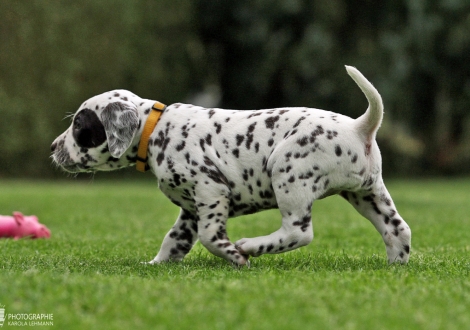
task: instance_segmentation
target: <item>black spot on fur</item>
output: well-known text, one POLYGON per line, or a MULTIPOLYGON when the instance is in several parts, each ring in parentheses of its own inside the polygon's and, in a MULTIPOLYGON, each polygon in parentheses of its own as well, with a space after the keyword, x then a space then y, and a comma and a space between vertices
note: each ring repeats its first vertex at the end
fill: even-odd
POLYGON ((173 175, 173 179, 176 186, 177 186, 181 185, 180 176, 180 175, 176 173, 173 175))
POLYGON ((323 176, 324 175, 320 175, 315 179, 314 183, 317 184, 319 181, 323 176))
POLYGON ((390 218, 386 215, 384 215, 384 220, 385 224, 389 224, 390 222, 390 218))
POLYGON ((206 156, 204 156, 204 162, 207 166, 211 167, 216 165, 206 156))
POLYGON ((252 133, 254 130, 257 123, 258 122, 256 122, 252 123, 251 125, 249 125, 248 129, 248 133, 252 133))
POLYGON ((208 134, 205 139, 205 141, 207 144, 207 145, 211 146, 212 144, 212 138, 211 134, 208 134))
POLYGON ((310 137, 309 136, 309 141, 310 143, 314 143, 316 141, 316 137, 320 135, 324 134, 324 130, 322 126, 321 125, 317 125, 316 129, 312 131, 310 137))
POLYGON ((327 133, 327 138, 331 140, 332 139, 335 137, 337 137, 338 133, 336 131, 332 131, 328 130, 327 133))
POLYGON ((312 177, 313 177, 313 172, 309 171, 307 173, 303 173, 299 175, 299 179, 303 180, 308 179, 312 177))
POLYGON ((226 178, 220 171, 217 167, 214 166, 214 168, 209 168, 205 166, 200 166, 199 170, 203 173, 204 173, 211 179, 215 182, 215 183, 228 185, 228 182, 226 178))
POLYGON ((391 223, 396 227, 397 227, 401 224, 401 220, 397 219, 392 219, 391 223))
POLYGON ((249 119, 253 117, 262 115, 262 112, 254 112, 247 117, 249 119))
POLYGON ((255 127, 257 123, 255 122, 248 126, 248 129, 246 135, 246 145, 245 145, 247 149, 250 149, 252 143, 254 139, 254 135, 253 133, 255 129, 255 127))
POLYGON ((297 140, 297 144, 298 144, 302 147, 308 144, 309 140, 308 136, 305 136, 297 140))
POLYGON ((248 172, 245 168, 243 175, 242 173, 242 177, 244 181, 248 181, 248 172))
POLYGON ((176 146, 176 150, 179 151, 183 150, 185 147, 185 142, 183 139, 180 144, 176 146))
POLYGON ((299 124, 307 117, 301 116, 303 117, 300 117, 298 121, 294 124, 293 128, 297 128, 295 127, 299 126, 299 124))
POLYGON ((294 224, 292 225, 296 226, 300 226, 303 233, 304 232, 305 232, 309 226, 310 224, 311 219, 311 215, 309 214, 307 214, 301 219, 292 223, 294 224))
POLYGON ((163 161, 165 157, 163 152, 160 152, 157 156, 156 160, 158 165, 160 166, 163 161))
POLYGON ((335 148, 335 153, 339 158, 342 154, 342 150, 340 146, 338 145, 336 145, 335 148))
POLYGON ((404 245, 403 247, 406 253, 409 254, 410 252, 410 246, 408 245, 404 245))
POLYGON ((265 120, 266 128, 270 129, 274 129, 275 123, 279 120, 279 116, 273 116, 271 117, 270 117, 265 120))
POLYGON ((264 199, 269 199, 273 198, 273 193, 271 191, 267 190, 263 191, 261 191, 259 192, 259 196, 264 199))
POLYGON ((236 134, 236 145, 239 146, 241 145, 245 137, 242 135, 238 134, 237 136, 236 134))

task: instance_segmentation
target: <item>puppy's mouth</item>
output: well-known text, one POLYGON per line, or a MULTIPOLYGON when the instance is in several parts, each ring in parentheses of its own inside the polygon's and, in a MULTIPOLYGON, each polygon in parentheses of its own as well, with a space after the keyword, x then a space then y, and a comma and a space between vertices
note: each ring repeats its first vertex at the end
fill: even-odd
POLYGON ((59 165, 63 170, 69 173, 94 173, 95 171, 94 169, 89 166, 81 164, 74 164, 72 165, 59 165))
POLYGON ((68 152, 62 150, 58 152, 53 152, 51 156, 53 164, 62 170, 66 172, 74 174, 83 173, 95 173, 96 169, 92 166, 88 165, 89 161, 85 161, 83 156, 81 161, 76 163, 70 156, 68 152))

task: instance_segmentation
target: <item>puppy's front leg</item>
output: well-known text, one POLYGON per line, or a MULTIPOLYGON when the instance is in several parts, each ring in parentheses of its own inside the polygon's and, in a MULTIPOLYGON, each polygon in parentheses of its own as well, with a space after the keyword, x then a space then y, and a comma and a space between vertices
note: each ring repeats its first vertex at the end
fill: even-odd
POLYGON ((183 259, 185 255, 189 252, 194 244, 197 240, 197 216, 181 208, 180 214, 176 222, 172 228, 167 234, 164 239, 160 250, 156 257, 148 263, 153 264, 168 261, 179 261, 183 259))
POLYGON ((230 242, 226 232, 226 224, 228 216, 229 202, 228 198, 224 197, 220 197, 217 199, 213 199, 201 201, 197 204, 198 216, 199 216, 198 227, 198 234, 200 241, 210 252, 219 257, 226 259, 236 265, 241 266, 248 264, 248 257, 240 253, 236 248, 234 244, 230 242))

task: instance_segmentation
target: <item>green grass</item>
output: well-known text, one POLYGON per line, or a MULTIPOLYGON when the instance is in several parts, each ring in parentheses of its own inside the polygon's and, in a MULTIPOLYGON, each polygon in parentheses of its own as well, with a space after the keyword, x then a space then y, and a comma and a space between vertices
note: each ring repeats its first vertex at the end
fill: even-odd
MULTIPOLYGON (((223 260, 211 255, 198 243, 183 262, 152 266, 140 263, 153 259, 164 236, 173 223, 178 211, 158 190, 154 179, 149 177, 148 182, 104 181, 104 173, 92 182, 72 180, 55 183, 0 180, 0 213, 9 214, 15 210, 37 215, 52 231, 50 240, 0 240, 0 305, 5 305, 6 313, 53 313, 54 329, 468 329, 470 325, 470 203, 470 179, 388 182, 388 187, 401 214, 411 227, 413 234, 412 254, 408 265, 388 265, 382 240, 371 224, 338 196, 314 203, 313 212, 315 239, 309 246, 285 254, 264 256, 251 259, 251 269, 234 269, 223 260)), ((232 240, 270 233, 280 225, 280 216, 276 210, 230 220, 228 232, 232 240)), ((17 330, 5 322, 4 328, 17 330)))

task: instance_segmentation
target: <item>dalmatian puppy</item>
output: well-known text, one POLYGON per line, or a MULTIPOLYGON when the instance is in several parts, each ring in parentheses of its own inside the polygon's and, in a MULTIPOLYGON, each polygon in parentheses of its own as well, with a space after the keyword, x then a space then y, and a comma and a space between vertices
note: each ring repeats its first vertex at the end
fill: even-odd
POLYGON ((348 73, 366 96, 369 106, 363 115, 355 119, 328 111, 301 107, 260 110, 227 110, 177 103, 168 106, 162 110, 160 120, 151 131, 145 160, 138 159, 137 154, 144 126, 156 101, 141 98, 126 90, 116 90, 93 97, 82 104, 74 116, 71 126, 52 143, 52 160, 66 171, 74 173, 114 170, 146 161, 146 166, 157 178, 160 189, 172 202, 181 208, 176 222, 164 239, 160 250, 150 264, 182 260, 198 239, 213 254, 240 266, 247 265, 249 257, 285 252, 307 245, 314 238, 311 217, 312 202, 338 193, 375 226, 384 241, 389 262, 406 263, 409 258, 411 243, 411 229, 398 213, 381 177, 381 155, 375 138, 383 116, 382 98, 373 86, 356 68, 346 66, 348 73), (229 218, 273 208, 279 208, 282 218, 282 227, 267 236, 241 239, 234 243, 227 237, 226 225, 229 218))

